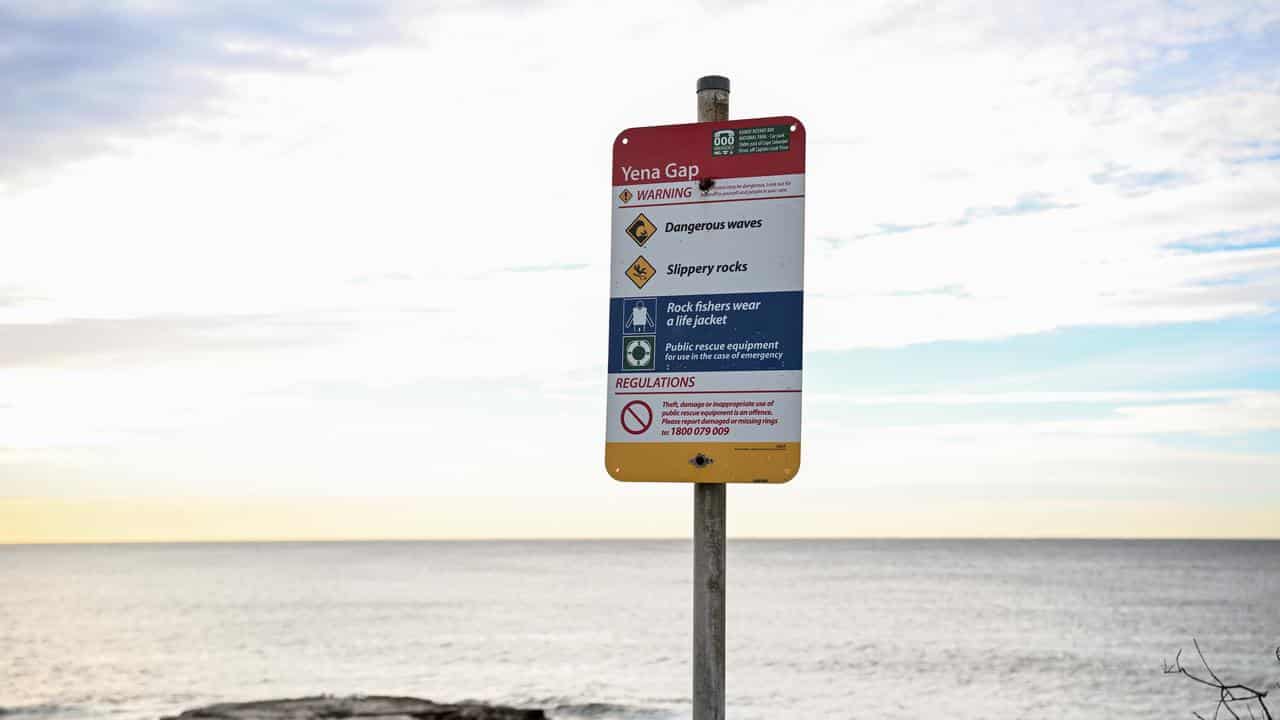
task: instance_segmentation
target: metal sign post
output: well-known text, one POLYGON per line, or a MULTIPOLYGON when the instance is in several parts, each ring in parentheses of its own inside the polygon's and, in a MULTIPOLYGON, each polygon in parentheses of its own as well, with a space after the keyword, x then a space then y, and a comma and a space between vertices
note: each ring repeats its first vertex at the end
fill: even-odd
MULTIPOLYGON (((693 720, 723 720, 725 715, 726 575, 727 506, 727 486, 723 484, 699 484, 694 485, 694 523, 693 534, 694 556, 693 641, 693 720)), ((699 79, 697 85, 697 122, 728 121, 730 83, 728 78, 721 76, 706 76, 699 79)))
POLYGON ((693 720, 723 720, 725 703, 726 483, 786 483, 796 475, 800 464, 805 166, 805 127, 792 116, 728 120, 729 80, 711 75, 697 81, 697 123, 626 129, 617 136, 613 149, 606 469, 615 479, 628 482, 695 482, 693 720))
POLYGON ((693 716, 694 720, 723 720, 725 704, 726 584, 726 486, 722 484, 695 484, 694 489, 694 519, 693 716))

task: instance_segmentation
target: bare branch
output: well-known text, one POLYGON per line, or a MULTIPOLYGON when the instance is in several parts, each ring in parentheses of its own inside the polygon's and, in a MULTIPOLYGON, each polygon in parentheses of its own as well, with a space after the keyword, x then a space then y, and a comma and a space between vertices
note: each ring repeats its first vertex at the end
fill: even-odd
MULTIPOLYGON (((1193 645, 1207 678, 1187 669, 1181 662, 1182 649, 1178 650, 1173 664, 1163 663, 1163 674, 1180 675, 1199 684, 1218 690, 1218 701, 1214 709, 1213 720, 1217 720, 1224 710, 1235 720, 1243 720, 1242 716, 1231 706, 1240 702, 1248 712, 1250 720, 1259 720, 1254 711, 1255 706, 1262 714, 1263 720, 1275 720, 1265 702, 1268 692, 1237 683, 1227 683, 1222 680, 1209 663, 1197 640, 1193 637, 1193 645)), ((1193 716, 1199 720, 1206 720, 1200 713, 1192 712, 1193 716)), ((1276 650, 1276 659, 1280 662, 1280 646, 1276 650)), ((1274 686, 1280 687, 1280 682, 1274 686)))

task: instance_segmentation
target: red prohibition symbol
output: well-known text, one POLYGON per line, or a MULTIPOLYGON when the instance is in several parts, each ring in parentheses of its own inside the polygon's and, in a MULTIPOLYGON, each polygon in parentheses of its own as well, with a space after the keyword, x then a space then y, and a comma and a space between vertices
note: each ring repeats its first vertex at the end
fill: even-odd
POLYGON ((643 401, 633 400, 625 405, 622 409, 620 419, 622 427, 628 433, 634 435, 641 435, 649 429, 653 420, 653 413, 651 407, 643 401))

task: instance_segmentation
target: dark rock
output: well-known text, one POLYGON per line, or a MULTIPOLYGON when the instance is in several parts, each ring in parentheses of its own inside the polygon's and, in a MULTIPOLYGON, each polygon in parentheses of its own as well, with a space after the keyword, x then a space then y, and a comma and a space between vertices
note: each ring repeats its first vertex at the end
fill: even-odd
POLYGON ((380 720, 547 720, 544 711, 536 709, 522 709, 476 703, 442 704, 417 698, 381 696, 320 697, 219 704, 190 710, 165 720, 330 720, 342 718, 376 718, 380 720))

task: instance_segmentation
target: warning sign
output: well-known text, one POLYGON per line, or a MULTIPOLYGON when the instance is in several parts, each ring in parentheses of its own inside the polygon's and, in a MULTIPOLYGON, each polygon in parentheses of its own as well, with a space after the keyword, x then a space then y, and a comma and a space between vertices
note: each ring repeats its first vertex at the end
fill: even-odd
POLYGON ((639 246, 643 247, 657 230, 651 221, 642 213, 637 216, 633 222, 628 225, 626 232, 639 246))
POLYGON ((643 288, 652 278, 655 270, 652 264, 643 256, 638 256, 629 266, 626 272, 627 277, 635 284, 636 288, 643 288))
POLYGON ((804 283, 805 127, 794 117, 780 117, 628 129, 618 135, 613 148, 608 380, 605 465, 616 480, 645 482, 784 483, 796 476, 800 464, 804 283))

